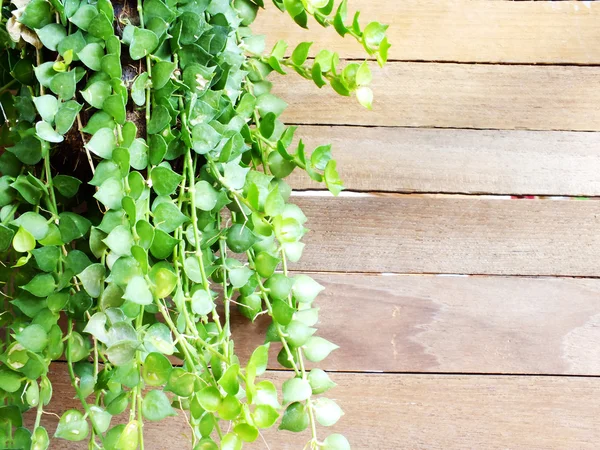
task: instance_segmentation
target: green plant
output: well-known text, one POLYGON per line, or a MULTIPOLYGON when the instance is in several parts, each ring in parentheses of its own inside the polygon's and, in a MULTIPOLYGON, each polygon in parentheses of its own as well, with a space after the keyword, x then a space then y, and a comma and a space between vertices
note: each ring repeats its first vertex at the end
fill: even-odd
MULTIPOLYGON (((73 441, 88 440, 90 448, 123 449, 144 448, 142 422, 160 420, 181 411, 189 421, 194 449, 239 449, 281 418, 280 429, 298 432, 311 428, 309 448, 346 449, 350 445, 341 434, 318 440, 316 425, 332 426, 343 413, 333 401, 319 396, 334 385, 324 370, 305 370, 304 358, 318 363, 337 346, 315 335, 318 310, 312 304, 322 287, 307 275, 289 275, 288 262, 300 259, 306 218, 298 207, 288 202, 291 187, 282 180, 298 166, 337 195, 343 188, 329 146, 320 146, 307 156, 302 141, 293 146, 295 127, 285 127, 278 119, 286 104, 270 92, 269 73, 292 69, 321 87, 327 84, 344 96, 354 94, 364 106, 371 108, 370 73, 367 63, 339 66, 339 55, 324 49, 309 60, 309 42, 298 45, 288 58, 283 41, 264 55, 264 41, 249 30, 263 0, 140 0, 138 4, 65 0, 14 0, 2 3, 0 96, 3 125, 0 129, 0 221, 1 281, 4 285, 0 323, 4 331, 0 355, 0 447, 46 450, 50 438, 41 420, 53 394, 48 372, 51 361, 65 357, 71 381, 83 409, 63 412, 54 436, 73 441), (235 354, 230 317, 233 304, 249 319, 265 314, 272 318, 265 344, 258 347, 244 366, 235 354), (283 385, 282 400, 272 382, 258 378, 265 373, 270 342, 283 345, 277 360, 294 374, 283 385), (33 429, 23 428, 22 413, 32 409, 33 429), (112 417, 128 411, 125 423, 111 424, 112 417)), ((334 10, 334 0, 274 0, 276 6, 305 28, 310 15, 323 26, 333 25, 340 35, 350 34, 383 64, 387 58, 386 26, 374 22, 361 29, 357 14, 350 25, 346 20, 346 0, 334 10)))

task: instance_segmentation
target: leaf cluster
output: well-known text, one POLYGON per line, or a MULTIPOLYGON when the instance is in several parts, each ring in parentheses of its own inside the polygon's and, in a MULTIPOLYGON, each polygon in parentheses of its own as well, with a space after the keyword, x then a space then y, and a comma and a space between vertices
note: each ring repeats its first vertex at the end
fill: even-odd
MULTIPOLYGON (((0 317, 4 338, 0 344, 0 448, 48 449, 51 437, 43 422, 44 413, 54 394, 49 372, 51 362, 64 358, 81 407, 63 412, 53 437, 73 441, 88 441, 91 448, 130 450, 144 447, 144 423, 184 414, 194 449, 240 449, 278 422, 281 430, 300 432, 310 428, 309 449, 349 450, 345 437, 335 433, 320 441, 316 425, 333 426, 344 413, 334 401, 323 396, 335 384, 324 370, 305 368, 305 360, 318 363, 338 347, 317 334, 319 309, 314 303, 323 287, 307 274, 292 275, 287 267, 301 258, 307 218, 290 200, 291 188, 284 180, 298 167, 337 196, 343 188, 328 144, 307 152, 304 143, 295 139, 296 127, 285 127, 280 118, 287 104, 272 93, 268 74, 292 69, 321 87, 328 84, 341 95, 355 94, 361 105, 371 108, 370 71, 368 63, 340 66, 339 55, 324 49, 309 59, 310 43, 300 44, 288 57, 283 41, 266 55, 249 27, 264 4, 259 0, 145 0, 119 11, 109 0, 15 0, 1 7, 0 106, 4 121, 0 137, 0 239, 2 295, 0 317), (237 357, 231 327, 234 308, 250 320, 269 320, 265 341, 246 362, 237 357), (280 365, 291 371, 280 396, 274 384, 264 377, 273 347, 280 365), (21 415, 31 409, 36 418, 32 427, 25 427, 21 415), (126 424, 113 418, 128 412, 126 424)), ((274 0, 275 5, 304 27, 311 15, 323 26, 333 25, 340 35, 353 35, 382 65, 387 58, 386 26, 373 22, 362 29, 356 15, 351 25, 346 23, 346 0, 334 10, 334 0, 274 0)))

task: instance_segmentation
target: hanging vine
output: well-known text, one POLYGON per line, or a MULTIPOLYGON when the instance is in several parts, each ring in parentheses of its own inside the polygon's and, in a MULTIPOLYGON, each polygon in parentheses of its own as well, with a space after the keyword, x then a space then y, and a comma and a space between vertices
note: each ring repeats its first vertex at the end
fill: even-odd
MULTIPOLYGON (((307 449, 350 449, 347 439, 337 433, 321 438, 316 425, 333 426, 343 414, 336 402, 321 395, 335 385, 324 370, 306 368, 305 360, 318 363, 338 347, 316 334, 318 310, 313 303, 323 287, 306 274, 291 275, 288 265, 302 256, 306 217, 289 199, 291 190, 284 179, 297 167, 337 195, 343 188, 328 144, 307 154, 302 140, 295 144, 296 127, 286 127, 279 119, 287 104, 271 93, 270 73, 292 71, 322 87, 328 85, 341 95, 353 95, 367 108, 372 107, 371 72, 366 62, 341 65, 338 53, 323 49, 309 59, 311 43, 305 42, 290 51, 282 40, 265 53, 263 36, 253 36, 249 27, 264 4, 262 0, 150 0, 120 3, 103 0, 5 0, 1 5, 0 105, 3 124, 0 130, 0 236, 2 297, 0 315, 3 339, 0 345, 0 448, 46 450, 51 442, 44 418, 53 395, 48 372, 52 361, 64 359, 81 408, 63 412, 53 437, 89 443, 89 448, 122 449, 144 448, 144 427, 175 414, 186 415, 193 449, 238 449, 278 422, 280 430, 309 433, 307 449), (272 318, 265 340, 243 364, 236 355, 230 316, 235 307, 251 321, 263 314, 272 318), (276 360, 291 372, 280 397, 274 384, 264 376, 270 344, 282 347, 276 360), (24 428, 22 414, 31 409, 33 426, 24 428), (112 417, 126 413, 126 421, 113 424, 112 417)), ((362 28, 358 14, 348 21, 346 0, 274 0, 274 5, 304 28, 311 17, 322 26, 333 26, 340 36, 349 35, 383 66, 387 58, 386 26, 374 21, 362 28)))

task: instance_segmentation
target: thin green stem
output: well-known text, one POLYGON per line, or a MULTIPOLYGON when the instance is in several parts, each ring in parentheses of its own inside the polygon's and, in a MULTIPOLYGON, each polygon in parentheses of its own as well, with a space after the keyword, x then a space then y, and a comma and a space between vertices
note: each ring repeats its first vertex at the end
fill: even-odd
POLYGON ((75 374, 72 361, 72 339, 71 335, 73 328, 73 321, 69 317, 67 326, 69 331, 69 335, 67 341, 67 364, 72 386, 74 387, 76 394, 82 405, 87 416, 89 417, 95 432, 98 436, 103 446, 104 444, 102 434, 85 398, 78 384, 78 380, 75 374))

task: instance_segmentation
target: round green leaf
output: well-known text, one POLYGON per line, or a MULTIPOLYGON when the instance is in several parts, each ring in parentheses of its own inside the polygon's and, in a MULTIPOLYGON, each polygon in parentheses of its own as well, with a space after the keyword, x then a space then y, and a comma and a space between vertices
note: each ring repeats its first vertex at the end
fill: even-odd
POLYGON ((142 376, 147 384, 151 386, 159 386, 165 384, 169 379, 169 375, 172 369, 172 366, 170 362, 162 353, 153 352, 148 354, 148 355, 144 361, 142 369, 142 376))
POLYGON ((288 403, 302 401, 311 397, 312 391, 311 387, 308 381, 304 379, 300 378, 293 378, 284 382, 282 387, 283 393, 283 402, 288 403))
POLYGON ((309 416, 304 404, 297 402, 289 405, 285 410, 279 429, 282 430, 286 430, 294 432, 302 432, 309 426, 309 416))
POLYGON ((74 410, 73 409, 65 412, 60 419, 55 433, 55 437, 71 441, 81 441, 87 438, 89 427, 87 422, 80 411, 74 410))
POLYGON ((321 448, 324 450, 350 450, 351 448, 349 443, 347 439, 343 435, 339 434, 332 434, 325 439, 324 444, 321 448))
POLYGON ((147 393, 142 402, 142 413, 145 418, 151 421, 159 421, 167 417, 176 415, 176 413, 173 409, 167 396, 162 390, 152 390, 147 393))

